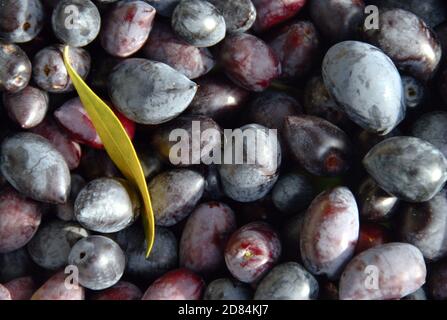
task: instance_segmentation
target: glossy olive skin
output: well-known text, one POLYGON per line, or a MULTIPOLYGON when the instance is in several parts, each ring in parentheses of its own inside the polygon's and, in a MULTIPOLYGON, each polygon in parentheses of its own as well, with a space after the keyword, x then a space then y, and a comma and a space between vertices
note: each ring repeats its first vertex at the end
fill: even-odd
POLYGON ((319 288, 317 280, 299 264, 294 262, 288 262, 274 267, 262 280, 257 287, 254 297, 255 300, 308 300, 317 299, 319 288))
POLYGON ((301 78, 307 75, 314 65, 319 55, 320 43, 317 31, 314 25, 308 21, 300 21, 289 26, 283 28, 269 44, 275 52, 281 62, 282 69, 281 78, 301 78))
POLYGON ((106 52, 113 56, 120 57, 127 57, 140 50, 148 38, 152 28, 156 11, 152 6, 145 2, 132 0, 133 1, 123 1, 119 2, 108 12, 101 29, 100 38, 101 44, 106 52))
POLYGON ((432 144, 436 147, 447 157, 447 112, 441 111, 435 111, 423 115, 413 123, 411 132, 413 136, 424 140, 432 144))
POLYGON ((249 92, 236 85, 223 76, 214 76, 210 75, 196 80, 199 87, 193 100, 185 112, 189 114, 206 116, 218 119, 227 116, 231 116, 236 111, 241 109, 249 96, 249 92))
POLYGON ((58 39, 64 43, 74 47, 82 47, 87 45, 95 39, 99 33, 101 25, 101 19, 99 11, 92 1, 88 0, 64 0, 58 2, 52 13, 51 19, 53 31, 58 39), (74 5, 77 9, 78 16, 75 18, 79 23, 67 28, 67 20, 73 12, 73 7, 74 5))
POLYGON ((26 54, 19 46, 12 44, 8 44, 0 41, 0 91, 6 91, 14 93, 18 92, 27 86, 31 77, 31 62, 26 54))
POLYGON ((445 21, 447 19, 446 6, 444 1, 440 0, 424 0, 426 1, 412 0, 401 1, 399 0, 370 0, 369 2, 378 6, 382 8, 398 8, 410 11, 422 18, 426 23, 432 27, 434 27, 445 21))
POLYGON ((21 91, 14 93, 9 93, 7 92, 3 93, 3 104, 10 118, 17 123, 24 129, 28 129, 36 126, 42 122, 48 110, 49 98, 47 93, 37 88, 31 86, 27 86, 21 91))
POLYGON ((335 279, 338 277, 346 263, 352 258, 358 240, 359 232, 359 220, 357 204, 353 195, 349 189, 345 187, 338 187, 326 191, 317 196, 312 202, 305 214, 300 236, 300 250, 304 265, 312 274, 318 275, 322 274, 326 275, 331 279, 335 279))
POLYGON ((233 233, 228 242, 225 251, 225 261, 228 269, 235 278, 244 283, 254 283, 261 279, 277 262, 281 254, 281 244, 277 234, 268 224, 261 222, 252 222, 242 227, 233 233))
POLYGON ((140 225, 136 224, 117 233, 116 240, 125 253, 127 262, 125 272, 129 275, 138 279, 153 280, 161 276, 167 272, 177 267, 178 263, 178 246, 176 237, 169 229, 157 226, 155 229, 155 241, 150 256, 146 259, 146 242, 143 230, 140 225))
POLYGON ((250 133, 253 139, 246 139, 241 143, 243 150, 237 150, 237 143, 232 143, 231 137, 227 137, 227 142, 224 146, 224 154, 236 155, 236 161, 229 163, 224 160, 223 164, 219 165, 219 171, 223 190, 226 195, 234 200, 241 202, 252 202, 261 199, 270 191, 277 180, 281 163, 281 148, 279 144, 277 135, 261 125, 255 124, 250 124, 240 128, 241 132, 249 137, 250 133), (252 153, 245 160, 239 153, 243 152, 252 153), (263 153, 253 149, 262 148, 263 153), (257 147, 253 148, 255 142, 257 147), (242 159, 237 159, 240 155, 242 159))
POLYGON ((66 281, 69 274, 63 271, 59 271, 51 277, 32 295, 31 300, 85 300, 85 291, 83 287, 79 285, 73 284, 68 288, 66 281))
POLYGON ((256 123, 272 129, 276 129, 282 132, 285 123, 285 119, 289 116, 293 116, 301 114, 302 108, 299 102, 293 97, 283 92, 271 90, 268 90, 255 96, 251 102, 248 116, 253 123, 256 123))
POLYGON ((399 299, 417 290, 425 283, 426 275, 426 266, 421 252, 415 247, 409 244, 399 243, 390 243, 372 248, 363 252, 350 261, 346 267, 340 279, 339 292, 339 296, 340 300, 382 300, 399 299), (372 286, 365 286, 366 282, 372 286), (375 281, 373 277, 378 277, 375 281))
POLYGON ((268 30, 277 25, 291 18, 299 12, 303 7, 306 4, 307 0, 295 0, 281 1, 259 0, 252 0, 257 12, 257 16, 253 29, 257 32, 262 32, 268 30))
POLYGON ((397 207, 398 203, 398 199, 395 197, 382 190, 372 178, 366 178, 361 184, 358 191, 357 201, 358 199, 360 217, 363 219, 373 221, 380 221, 389 219, 395 211, 397 207))
POLYGON ((56 270, 66 266, 68 261, 68 256, 73 245, 79 240, 89 235, 88 231, 84 229, 76 223, 68 222, 63 222, 58 220, 54 220, 47 223, 40 227, 35 236, 32 238, 27 247, 29 253, 33 261, 40 266, 49 270, 56 270))
POLYGON ((355 39, 359 27, 362 23, 364 18, 364 11, 365 5, 363 0, 309 0, 309 4, 310 14, 318 29, 321 33, 331 41, 338 41, 355 39), (337 18, 333 18, 335 14, 337 18))
POLYGON ((194 171, 186 169, 177 169, 160 173, 149 182, 148 186, 152 199, 152 204, 156 225, 168 227, 172 226, 187 217, 194 208, 202 196, 204 191, 205 183, 204 177, 198 173, 194 171))
POLYGON ((313 199, 314 195, 314 189, 308 178, 298 173, 291 172, 280 176, 272 191, 272 199, 274 204, 277 209, 286 214, 297 213, 305 210, 313 199))
POLYGON ((68 167, 63 157, 50 143, 47 139, 32 133, 18 133, 4 140, 1 146, 0 159, 0 168, 4 177, 8 180, 8 182, 24 195, 38 201, 58 204, 67 202, 70 189, 70 175, 68 167))
POLYGON ((44 9, 40 0, 23 0, 19 1, 11 0, 5 0, 1 2, 0 21, 0 38, 8 42, 17 43, 22 43, 27 42, 36 37, 43 27, 45 15, 44 13, 44 9))
POLYGON ((182 74, 165 64, 144 59, 138 58, 130 58, 123 61, 116 66, 110 74, 108 88, 110 97, 114 106, 128 118, 138 123, 145 124, 158 124, 166 122, 176 117, 186 109, 192 100, 197 90, 197 85, 182 74))
POLYGON ((223 42, 219 55, 219 61, 222 65, 227 76, 236 84, 248 90, 258 92, 265 90, 270 85, 272 81, 280 76, 281 72, 281 64, 275 52, 261 39, 249 34, 240 34, 228 35, 223 42))
POLYGON ((208 284, 204 293, 203 299, 206 300, 250 300, 253 296, 252 290, 248 285, 235 280, 230 278, 221 278, 215 280, 208 284))
POLYGON ((211 163, 209 151, 221 148, 222 138, 221 140, 222 131, 218 124, 212 118, 201 116, 180 116, 167 124, 158 127, 151 135, 151 143, 156 151, 165 159, 165 161, 177 166, 188 166, 203 163, 207 164, 211 163), (174 130, 184 130, 187 134, 188 139, 184 142, 183 137, 180 143, 177 139, 173 141, 171 135, 174 130), (200 135, 200 148, 198 149, 191 142, 200 135), (208 129, 211 133, 206 135, 204 134, 208 129), (208 149, 208 154, 203 151, 208 149), (180 156, 177 155, 180 151, 180 156))
POLYGON ((171 22, 174 32, 181 38, 192 45, 198 47, 210 47, 220 42, 226 36, 226 27, 225 20, 218 9, 209 2, 202 0, 182 0, 176 7, 173 12, 171 22))
POLYGON ((99 290, 109 288, 119 281, 124 272, 126 261, 125 255, 119 246, 112 240, 103 236, 89 236, 78 241, 72 248, 68 257, 69 264, 76 266, 79 270, 79 283, 85 287, 94 290, 99 290))
POLYGON ((251 0, 209 0, 221 13, 223 15, 226 25, 226 31, 229 33, 238 33, 245 32, 250 29, 253 25, 256 19, 256 9, 253 4, 251 0))
POLYGON ((199 276, 188 270, 183 268, 181 269, 176 269, 169 272, 164 275, 151 284, 143 296, 142 300, 199 300, 201 299, 205 284, 203 280, 199 276))
POLYGON ((103 233, 110 233, 117 232, 131 225, 137 218, 140 212, 140 202, 135 190, 125 181, 108 178, 100 178, 89 182, 78 194, 74 204, 74 215, 76 220, 84 227, 90 230, 103 233))
MULTIPOLYGON (((63 59, 63 45, 57 45, 44 48, 35 55, 33 61, 33 80, 39 87, 46 91, 53 93, 61 93, 70 92, 74 90, 72 82, 65 67, 63 59)), ((90 54, 85 50, 81 48, 70 48, 69 51, 70 63, 76 72, 84 79, 86 78, 90 70, 90 65, 91 61, 90 54)))
POLYGON ((176 36, 168 24, 161 22, 156 22, 143 49, 144 55, 149 59, 165 63, 183 74, 190 79, 195 79, 208 73, 215 65, 215 61, 213 56, 207 48, 198 48, 193 46, 176 36))
POLYGON ((209 202, 198 206, 189 217, 183 230, 180 242, 180 266, 201 274, 209 274, 219 269, 224 261, 224 250, 229 237, 237 228, 235 215, 231 208, 222 203, 214 202, 209 202))
POLYGON ((367 41, 377 46, 385 52, 393 61, 399 69, 409 74, 422 81, 427 81, 432 78, 440 63, 442 52, 441 45, 435 34, 425 23, 421 18, 411 12, 400 9, 381 10, 380 19, 380 30, 373 29, 365 30, 365 36, 367 41))
POLYGON ((27 244, 33 237, 38 229, 41 222, 42 212, 41 208, 38 203, 25 197, 10 187, 1 190, 0 197, 0 253, 8 253, 21 248, 27 244))
POLYGON ((422 253, 425 259, 432 261, 441 259, 447 255, 447 195, 447 191, 443 190, 433 198, 427 202, 416 204, 407 204, 403 210, 399 214, 399 229, 400 241, 409 243, 417 247, 422 253))
POLYGON ((403 119, 405 115, 405 105, 401 78, 395 66, 389 57, 375 47, 359 41, 344 41, 332 46, 325 55, 322 66, 322 73, 325 85, 331 95, 347 114, 350 119, 365 129, 384 135, 392 131, 403 119))
POLYGON ((411 202, 423 202, 428 201, 432 198, 440 191, 447 179, 447 160, 439 150, 431 144, 418 138, 401 136, 387 139, 373 147, 363 160, 363 164, 368 172, 383 190, 403 200, 411 202))
POLYGON ((298 161, 301 166, 311 173, 318 176, 336 176, 344 173, 349 169, 352 155, 352 146, 346 133, 331 123, 323 119, 311 116, 298 116, 294 117, 286 117, 284 135, 291 152, 298 161))

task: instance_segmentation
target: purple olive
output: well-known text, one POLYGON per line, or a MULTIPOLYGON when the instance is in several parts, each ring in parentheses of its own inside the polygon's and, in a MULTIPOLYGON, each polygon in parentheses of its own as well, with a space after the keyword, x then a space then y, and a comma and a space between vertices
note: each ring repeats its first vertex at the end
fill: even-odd
POLYGON ((258 281, 277 263, 281 253, 281 243, 277 234, 268 224, 261 222, 252 222, 242 227, 233 233, 229 240, 225 249, 225 261, 228 269, 235 278, 245 283, 254 283, 258 281))
POLYGON ((349 262, 340 278, 339 293, 340 300, 381 300, 400 299, 420 288, 425 283, 426 273, 426 266, 421 252, 415 247, 409 244, 399 243, 390 243, 374 247, 361 253, 349 262))
POLYGON ((0 41, 0 91, 6 91, 15 93, 25 88, 28 84, 30 80, 32 68, 31 67, 31 62, 26 54, 19 46, 12 44, 8 44, 0 41))
POLYGON ((209 202, 198 206, 189 217, 183 230, 180 242, 180 266, 201 274, 209 274, 219 269, 224 261, 224 250, 229 237, 236 229, 236 220, 234 212, 225 204, 216 202, 209 202))
POLYGON ((207 76, 197 80, 198 88, 197 93, 186 111, 189 114, 206 116, 211 117, 216 119, 231 115, 236 111, 241 109, 248 97, 249 93, 245 90, 236 85, 223 76, 222 77, 214 76, 207 76))
POLYGON ((366 169, 382 189, 395 196, 400 199, 411 202, 423 202, 428 201, 436 195, 442 188, 447 180, 447 161, 441 151, 431 144, 419 138, 399 136, 387 139, 373 147, 365 157, 363 163, 366 169))
POLYGON ((8 182, 23 194, 35 200, 44 202, 60 204, 66 202, 68 198, 70 189, 70 172, 63 156, 52 146, 48 140, 38 135, 30 133, 18 133, 4 140, 1 146, 0 159, 0 168, 4 177, 8 180, 8 182))
POLYGON ((365 5, 363 0, 310 0, 309 3, 310 14, 319 31, 331 41, 335 41, 350 40, 355 39, 358 32, 358 29, 364 21, 364 15, 365 5))
POLYGON ((63 270, 55 274, 51 277, 32 295, 31 300, 85 300, 85 291, 83 287, 74 283, 69 286, 67 284, 67 278, 70 274, 66 274, 63 270))
POLYGON ((442 52, 441 45, 435 34, 426 24, 421 18, 411 12, 400 9, 389 9, 380 11, 380 29, 369 29, 365 30, 365 36, 367 41, 375 45, 384 51, 393 61, 399 69, 422 81, 427 81, 432 78, 437 69, 441 59, 442 52))
POLYGON ((0 253, 7 253, 21 248, 29 242, 36 232, 41 222, 42 211, 38 203, 25 197, 9 187, 2 190, 0 194, 0 253))
POLYGON ((100 178, 89 182, 77 195, 74 205, 74 215, 76 220, 84 227, 89 230, 104 233, 111 233, 120 231, 132 224, 138 218, 140 211, 140 201, 136 192, 126 181, 122 180, 107 178, 100 178))
POLYGON ((269 44, 281 61, 282 69, 281 67, 282 72, 281 76, 284 78, 299 78, 307 75, 314 65, 319 56, 320 44, 318 35, 316 29, 312 23, 308 21, 300 21, 289 26, 284 27, 280 32, 269 44))
POLYGON ((79 283, 85 287, 94 290, 100 290, 108 288, 112 286, 118 282, 122 276, 124 272, 126 261, 125 255, 117 243, 110 239, 103 236, 89 236, 78 241, 72 248, 68 257, 69 264, 77 267, 79 271, 79 283))
POLYGON ((308 300, 317 299, 319 288, 317 280, 307 271, 302 266, 295 262, 288 262, 274 267, 262 280, 257 287, 254 297, 255 300, 308 300))
POLYGON ((7 111, 10 118, 17 123, 24 129, 28 129, 36 126, 42 122, 48 110, 49 98, 47 93, 37 88, 31 86, 27 86, 21 91, 14 93, 9 93, 7 92, 3 93, 3 102, 4 106, 7 111))
MULTIPOLYGON (((69 92, 74 90, 72 82, 65 67, 62 54, 63 54, 63 48, 60 44, 56 46, 47 47, 41 50, 34 56, 33 65, 33 78, 35 83, 44 90, 53 93, 62 93, 69 92)), ((86 50, 79 48, 69 48, 69 55, 70 63, 76 72, 84 79, 86 78, 89 72, 91 59, 89 54, 86 50)))
POLYGON ((312 273, 316 275, 324 274, 333 280, 337 278, 345 265, 352 258, 359 235, 359 218, 357 206, 355 199, 350 190, 344 187, 337 187, 337 188, 323 192, 315 198, 306 212, 301 230, 300 243, 301 256, 305 267, 312 273))
POLYGON ((205 185, 204 177, 198 173, 194 171, 186 169, 177 169, 161 173, 151 180, 148 186, 152 199, 152 205, 155 217, 155 221, 157 225, 169 227, 174 225, 186 218, 196 205, 202 196, 205 185))
POLYGON ((208 73, 215 66, 215 61, 210 51, 206 48, 198 48, 191 45, 176 36, 169 25, 161 22, 156 22, 149 38, 145 45, 143 50, 146 57, 152 60, 162 62, 170 66, 183 74, 190 79, 195 79, 208 73))
POLYGON ((148 38, 151 31, 155 15, 155 9, 150 5, 143 1, 121 1, 109 11, 104 20, 100 36, 102 46, 106 52, 114 56, 121 57, 127 57, 140 50, 148 38))
POLYGON ((266 195, 273 187, 278 178, 278 171, 281 164, 281 150, 276 133, 258 124, 250 124, 240 128, 240 132, 247 137, 251 137, 238 142, 241 144, 233 143, 233 136, 228 137, 224 146, 224 157, 230 155, 235 158, 233 162, 226 160, 219 166, 219 170, 222 186, 226 195, 234 200, 241 202, 252 202, 260 199, 266 195))
POLYGON ((284 135, 291 152, 297 160, 301 166, 311 173, 318 176, 333 176, 343 174, 350 168, 352 156, 352 148, 351 143, 346 133, 331 123, 323 119, 311 116, 294 116, 286 118, 285 122, 284 135))
POLYGON ((53 10, 51 19, 53 31, 56 37, 64 43, 73 47, 82 47, 87 45, 95 39, 99 33, 101 26, 101 19, 99 11, 92 1, 88 0, 62 0, 57 4, 53 10))
POLYGON ((443 190, 433 198, 427 202, 415 204, 407 204, 403 210, 399 214, 399 218, 398 231, 402 242, 410 243, 418 248, 422 253, 425 259, 433 261, 447 256, 447 190, 443 190))
POLYGON ((236 33, 245 32, 251 28, 254 23, 256 19, 256 9, 253 4, 251 0, 207 0, 210 2, 220 11, 224 18, 226 26, 226 31, 229 33, 236 33))
POLYGON ((8 42, 19 43, 28 42, 36 37, 43 27, 45 18, 44 9, 40 0, 23 0, 19 1, 13 0, 3 0, 1 3, 0 18, 0 38, 8 42))
POLYGON ((173 12, 171 21, 174 32, 180 37, 192 45, 198 47, 209 47, 214 45, 221 41, 225 37, 226 31, 226 26, 224 18, 216 7, 209 2, 204 0, 182 0, 176 7, 173 12))
POLYGON ((191 102, 197 90, 197 85, 182 74, 165 64, 144 59, 136 58, 131 58, 125 60, 117 65, 110 74, 109 81, 109 95, 115 107, 128 118, 140 124, 158 124, 166 122, 176 117, 186 109, 191 102))

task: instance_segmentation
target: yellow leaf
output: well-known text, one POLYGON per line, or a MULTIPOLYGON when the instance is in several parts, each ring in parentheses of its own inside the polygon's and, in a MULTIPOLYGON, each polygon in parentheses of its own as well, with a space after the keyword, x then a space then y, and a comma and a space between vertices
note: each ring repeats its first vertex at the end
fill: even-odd
POLYGON ((69 46, 64 46, 64 62, 69 75, 77 92, 103 144, 106 151, 112 160, 125 177, 139 189, 144 205, 144 209, 142 213, 143 223, 147 245, 146 257, 150 255, 154 240, 154 217, 149 193, 144 174, 136 152, 130 139, 121 123, 109 106, 100 99, 88 86, 70 65, 69 58, 69 46))

